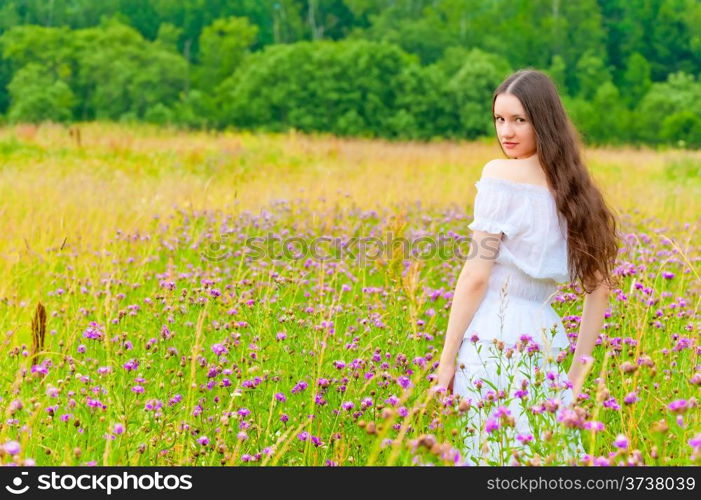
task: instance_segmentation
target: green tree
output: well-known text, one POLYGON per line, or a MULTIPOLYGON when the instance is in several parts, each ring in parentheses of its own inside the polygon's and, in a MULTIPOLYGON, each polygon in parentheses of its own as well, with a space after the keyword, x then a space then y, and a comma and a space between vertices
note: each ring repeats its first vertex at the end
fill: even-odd
POLYGON ((259 28, 250 24, 246 18, 234 18, 219 19, 203 30, 200 39, 199 87, 205 90, 211 90, 228 77, 232 75, 238 67, 256 38, 259 28))
POLYGON ((585 99, 592 99, 602 83, 611 82, 612 79, 610 71, 605 65, 603 60, 595 55, 591 51, 583 54, 581 58, 577 61, 576 68, 577 88, 579 96, 585 99))
POLYGON ((623 83, 625 91, 624 99, 629 106, 633 107, 647 92, 652 84, 651 77, 651 67, 647 60, 639 53, 635 52, 628 57, 626 64, 626 69, 623 78, 623 83))
MULTIPOLYGON (((660 132, 661 124, 669 117, 677 113, 688 111, 697 115, 701 115, 701 84, 695 80, 694 76, 681 72, 677 72, 669 76, 666 82, 654 83, 635 109, 635 130, 636 138, 645 142, 656 143, 665 141, 660 132)), ((677 124, 668 125, 669 130, 676 130, 677 124)))
POLYGON ((7 118, 12 122, 69 121, 72 116, 72 109, 75 99, 73 94, 67 83, 59 79, 49 70, 36 63, 31 63, 15 73, 8 87, 11 100, 11 104, 7 118))
POLYGON ((511 71, 508 62, 498 56, 474 48, 464 60, 461 69, 448 81, 448 89, 452 96, 460 117, 459 131, 463 137, 474 138, 484 135, 493 135, 493 128, 491 104, 493 92, 496 88, 511 71))

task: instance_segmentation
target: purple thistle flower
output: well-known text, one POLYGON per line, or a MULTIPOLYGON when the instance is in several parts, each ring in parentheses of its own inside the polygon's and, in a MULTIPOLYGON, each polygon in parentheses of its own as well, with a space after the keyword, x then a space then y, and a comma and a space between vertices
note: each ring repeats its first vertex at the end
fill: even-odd
POLYGON ((132 359, 128 361, 122 366, 128 371, 132 371, 137 369, 139 365, 139 363, 136 359, 132 359))
POLYGON ((680 400, 676 400, 672 402, 668 405, 668 409, 672 411, 674 413, 685 413, 688 408, 688 404, 687 400, 681 399, 680 400))
POLYGON ((390 404, 388 405, 396 406, 396 405, 399 401, 398 397, 394 395, 392 395, 385 399, 385 403, 390 404))
POLYGON ((523 444, 525 444, 534 440, 534 438, 532 434, 518 434, 517 436, 517 440, 523 444))
POLYGON ((138 394, 142 394, 144 391, 144 387, 140 385, 136 385, 131 388, 131 391, 138 394))
POLYGON ((210 442, 209 438, 206 436, 202 436, 198 438, 197 441, 200 445, 205 446, 209 444, 210 442))
POLYGON ((409 378, 405 376, 401 376, 397 378, 397 382, 403 389, 407 389, 410 386, 411 382, 409 378))
POLYGON ((488 418, 486 422, 485 423, 485 428, 486 432, 491 434, 493 432, 499 429, 500 425, 498 420, 493 418, 488 418))
POLYGON ((495 412, 493 416, 498 418, 503 416, 507 416, 511 415, 511 414, 510 410, 506 407, 505 406, 500 406, 495 412))
POLYGON ((584 428, 592 431, 593 432, 599 432, 604 430, 605 426, 605 424, 601 422, 597 421, 588 421, 584 423, 584 428))
POLYGON ((618 434, 614 441, 614 446, 620 449, 625 449, 629 446, 629 442, 626 436, 622 434, 618 434))
POLYGON ((300 441, 306 441, 309 437, 309 433, 306 431, 301 431, 297 436, 300 441))
POLYGON ((354 406, 354 403, 351 401, 347 401, 341 404, 342 408, 343 409, 347 411, 351 410, 354 406))
POLYGON ((20 443, 16 441, 7 441, 3 446, 4 451, 9 455, 15 455, 19 454, 21 450, 20 443))
POLYGON ((276 399, 281 402, 285 402, 287 398, 286 397, 283 393, 276 393, 275 396, 276 399))
POLYGON ((696 450, 700 450, 701 448, 701 434, 696 434, 693 438, 688 441, 689 446, 690 446, 696 450))
POLYGON ((632 404, 638 401, 637 393, 635 392, 631 392, 626 395, 624 399, 624 403, 628 405, 632 404))
POLYGON ((280 422, 281 420, 284 424, 285 423, 289 420, 289 416, 288 415, 283 413, 280 417, 280 422))
POLYGON ((113 426, 113 430, 114 434, 119 435, 123 434, 125 430, 124 424, 118 423, 113 426))
POLYGON ((98 340, 101 339, 104 335, 103 327, 98 324, 99 323, 94 322, 90 322, 89 327, 84 331, 83 336, 88 339, 98 340))
POLYGON ((154 411, 158 410, 162 407, 163 403, 160 400, 156 399, 149 399, 145 404, 145 410, 148 411, 154 411))
POLYGON ((308 386, 308 384, 304 381, 300 381, 291 389, 291 393, 296 394, 296 393, 304 391, 308 386))
POLYGON ((211 348, 212 350, 218 357, 228 352, 228 350, 225 345, 224 345, 220 343, 214 343, 211 348))
POLYGON ((244 407, 242 408, 240 408, 237 412, 241 417, 245 417, 249 415, 250 415, 251 411, 248 409, 244 407))

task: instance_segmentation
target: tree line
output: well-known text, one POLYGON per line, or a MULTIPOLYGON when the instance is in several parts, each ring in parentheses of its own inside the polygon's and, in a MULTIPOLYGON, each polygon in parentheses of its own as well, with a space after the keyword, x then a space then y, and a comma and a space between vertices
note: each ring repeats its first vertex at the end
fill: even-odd
POLYGON ((695 0, 519 0, 506 3, 500 0, 183 0, 176 2, 165 0, 7 0, 0 8, 0 113, 6 122, 113 120, 140 121, 196 128, 233 128, 281 131, 292 128, 302 131, 397 139, 476 138, 493 134, 490 111, 491 92, 512 70, 529 67, 545 70, 556 81, 571 117, 589 144, 663 144, 701 148, 701 4, 695 0))

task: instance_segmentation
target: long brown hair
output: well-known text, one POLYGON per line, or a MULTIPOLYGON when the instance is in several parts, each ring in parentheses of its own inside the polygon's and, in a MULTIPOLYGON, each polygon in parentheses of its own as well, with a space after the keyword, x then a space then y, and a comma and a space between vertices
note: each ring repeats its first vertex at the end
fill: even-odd
POLYGON ((567 223, 568 266, 571 280, 580 282, 586 293, 590 293, 603 281, 611 288, 619 287, 620 283, 617 277, 612 275, 621 240, 617 230, 618 224, 617 218, 607 204, 583 162, 580 155, 581 138, 568 117, 554 83, 545 73, 531 69, 524 69, 512 74, 498 86, 493 95, 492 112, 494 117, 494 104, 498 94, 513 94, 520 100, 535 131, 538 158, 545 171, 548 182, 553 190, 557 207, 567 223))

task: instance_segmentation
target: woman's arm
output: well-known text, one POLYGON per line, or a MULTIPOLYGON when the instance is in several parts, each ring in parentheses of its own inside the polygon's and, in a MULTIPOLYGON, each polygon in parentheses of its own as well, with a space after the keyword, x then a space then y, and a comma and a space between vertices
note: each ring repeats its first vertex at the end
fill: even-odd
POLYGON ((494 234, 481 231, 474 231, 471 243, 470 255, 466 261, 458 278, 454 293, 442 352, 440 356, 436 388, 447 388, 455 374, 457 354, 461 345, 466 330, 485 295, 492 269, 499 251, 501 239, 501 234, 494 234))
POLYGON ((466 330, 484 297, 487 287, 486 283, 466 279, 458 280, 454 294, 444 344, 439 363, 437 385, 441 387, 448 387, 456 371, 456 358, 466 330))
POLYGON ((591 357, 596 341, 603 325, 605 311, 609 303, 610 288, 604 283, 602 283, 591 293, 585 295, 581 323, 572 363, 567 376, 573 385, 573 396, 575 400, 580 392, 585 380, 590 363, 581 361, 583 357, 591 357))

